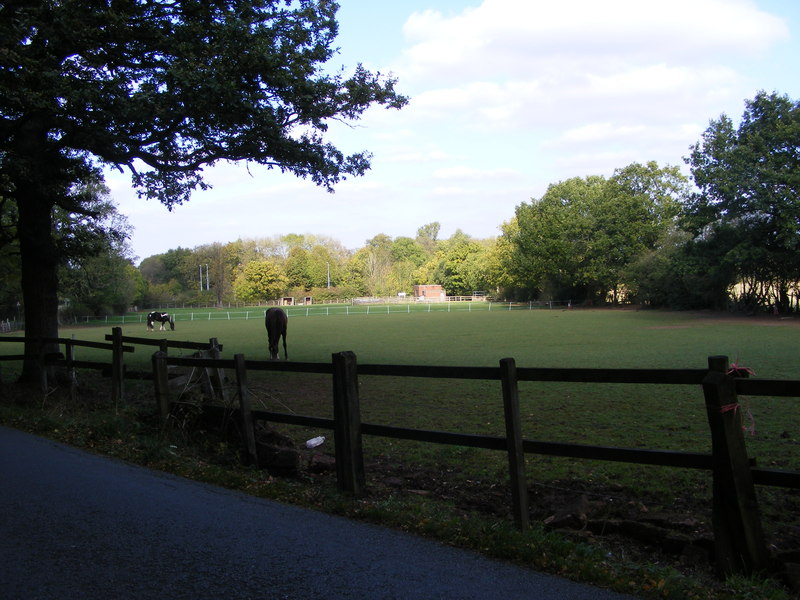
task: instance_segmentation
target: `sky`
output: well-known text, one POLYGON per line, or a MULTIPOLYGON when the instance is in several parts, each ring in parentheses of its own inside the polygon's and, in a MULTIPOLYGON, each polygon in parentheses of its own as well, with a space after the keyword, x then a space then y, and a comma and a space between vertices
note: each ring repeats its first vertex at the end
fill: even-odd
POLYGON ((762 90, 800 99, 800 2, 793 0, 563 0, 405 0, 385 3, 372 0, 340 0, 338 52, 330 65, 352 71, 356 64, 398 78, 397 89, 411 100, 402 110, 371 107, 360 121, 345 126, 333 123, 328 138, 346 154, 366 150, 374 155, 367 175, 340 183, 333 194, 305 180, 254 165, 220 163, 204 171, 211 190, 195 192, 190 201, 169 211, 157 202, 137 198, 128 176, 111 171, 106 176, 112 199, 133 228, 131 247, 137 261, 176 248, 294 234, 318 234, 339 240, 346 248, 358 249, 377 234, 414 237, 419 226, 438 221, 442 240, 458 230, 477 238, 495 237, 519 204, 544 195, 548 185, 574 177, 607 176, 632 163, 654 161, 688 170, 683 159, 711 122, 726 113, 737 125, 747 101, 762 90))

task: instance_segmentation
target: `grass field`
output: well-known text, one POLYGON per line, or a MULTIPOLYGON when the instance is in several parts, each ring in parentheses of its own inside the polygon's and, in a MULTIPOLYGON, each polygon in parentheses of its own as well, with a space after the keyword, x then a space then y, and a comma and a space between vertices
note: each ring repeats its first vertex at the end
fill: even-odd
MULTIPOLYGON (((290 358, 300 361, 328 361, 332 352, 352 349, 362 363, 427 364, 494 366, 501 357, 513 356, 519 366, 552 367, 670 367, 704 368, 708 355, 725 354, 755 368, 759 377, 800 378, 800 361, 795 359, 800 348, 800 323, 792 319, 731 318, 710 313, 683 313, 623 310, 478 310, 461 310, 406 313, 404 307, 390 307, 391 313, 374 306, 372 312, 346 315, 317 313, 304 316, 302 307, 290 317, 289 338, 290 358)), ((188 320, 189 311, 178 312, 177 330, 146 332, 143 322, 121 324, 124 335, 160 337, 201 341, 216 336, 225 346, 225 354, 242 353, 248 358, 257 359, 266 357, 266 337, 260 311, 251 311, 249 320, 240 317, 226 318, 228 311, 220 311, 213 319, 199 318, 188 320)), ((61 336, 76 335, 79 339, 102 340, 112 325, 93 327, 63 328, 61 336)), ((137 351, 134 361, 148 362, 147 353, 137 351)), ((17 352, 1 345, 0 352, 17 352)))
MULTIPOLYGON (((666 368, 706 368, 708 356, 721 354, 755 370, 757 377, 800 380, 800 320, 774 318, 738 318, 710 313, 683 313, 625 310, 470 310, 418 312, 383 312, 379 309, 366 314, 296 314, 289 319, 288 346, 291 361, 330 362, 332 353, 353 350, 361 364, 496 366, 501 358, 513 357, 519 367, 666 368)), ((701 388, 693 386, 656 386, 604 384, 520 383, 523 436, 530 439, 640 448, 709 452, 711 443, 701 388)), ((530 455, 526 458, 529 481, 535 490, 534 506, 561 489, 593 498, 596 494, 686 518, 708 520, 711 477, 709 472, 530 455)), ((359 380, 363 422, 491 435, 505 435, 500 382, 361 376, 359 380)), ((460 490, 476 504, 493 505, 496 512, 508 512, 507 467, 503 453, 475 449, 364 437, 368 474, 380 465, 404 465, 406 480, 424 490, 435 484, 445 488, 445 494, 460 490), (447 485, 434 481, 446 472, 447 485)), ((755 423, 755 434, 745 436, 748 452, 760 466, 800 471, 800 413, 796 398, 740 398, 748 424, 755 423)), ((256 408, 324 417, 332 416, 330 376, 255 371, 247 376, 256 408)), ((129 336, 204 341, 215 336, 224 346, 223 359, 240 353, 253 360, 266 359, 266 336, 262 317, 245 319, 178 319, 176 331, 147 332, 143 323, 125 323, 122 334, 129 336)), ((759 488, 759 498, 769 539, 789 535, 789 543, 800 543, 800 502, 796 490, 759 488)), ((61 336, 101 342, 111 327, 62 328, 61 336)), ((131 370, 149 369, 152 347, 139 346, 125 361, 131 370)), ((331 432, 283 426, 279 429, 300 441, 331 432)), ((78 359, 109 360, 108 352, 77 348, 78 359)), ((17 344, 0 344, 0 353, 15 354, 21 350, 17 344)), ((13 377, 13 363, 2 363, 4 381, 13 377)))

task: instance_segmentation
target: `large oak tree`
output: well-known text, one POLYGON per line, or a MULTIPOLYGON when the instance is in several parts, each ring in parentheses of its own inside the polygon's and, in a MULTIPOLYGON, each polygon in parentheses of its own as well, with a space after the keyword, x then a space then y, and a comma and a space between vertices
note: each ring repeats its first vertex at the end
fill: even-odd
MULTIPOLYGON (((54 207, 81 212, 80 182, 96 179, 107 166, 129 171, 140 195, 170 207, 188 200, 193 190, 204 187, 202 169, 219 161, 248 161, 277 168, 331 189, 342 177, 363 175, 371 163, 368 152, 346 156, 324 137, 330 120, 355 121, 373 103, 398 108, 407 100, 395 91, 395 80, 358 67, 349 76, 326 65, 335 54, 337 3, 325 0, 207 0, 8 0, 0 5, 0 175, 4 196, 12 198, 17 211, 26 333, 28 337, 55 337, 58 331, 57 252, 52 237, 54 207)), ((33 375, 35 364, 26 360, 25 373, 33 375)))
POLYGON ((615 171, 610 179, 600 176, 576 177, 550 185, 542 198, 518 205, 515 220, 504 226, 504 238, 513 248, 513 252, 507 253, 508 271, 514 275, 519 286, 532 292, 546 293, 561 299, 604 301, 609 295, 616 301, 621 291, 630 290, 632 281, 626 280, 626 272, 629 266, 646 252, 653 249, 675 226, 675 218, 688 192, 687 180, 675 166, 660 167, 654 161, 643 165, 635 162, 615 171))

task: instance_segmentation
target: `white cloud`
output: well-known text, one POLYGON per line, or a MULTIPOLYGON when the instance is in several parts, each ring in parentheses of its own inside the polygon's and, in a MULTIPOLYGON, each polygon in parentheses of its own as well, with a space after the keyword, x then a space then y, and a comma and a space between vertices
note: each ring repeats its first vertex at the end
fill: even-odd
POLYGON ((573 143, 593 143, 602 142, 611 139, 617 139, 640 135, 646 129, 644 125, 615 127, 610 123, 595 123, 565 131, 561 138, 562 142, 573 143))
POLYGON ((432 174, 434 179, 445 180, 476 181, 482 181, 514 178, 518 178, 519 174, 513 169, 500 167, 492 169, 481 169, 460 165, 458 166, 448 167, 435 170, 432 174))
POLYGON ((429 10, 411 15, 404 27, 404 32, 411 45, 405 52, 405 60, 419 76, 448 77, 446 70, 467 71, 474 77, 482 78, 490 74, 529 73, 531 65, 540 73, 544 64, 557 58, 571 61, 579 65, 619 59, 625 62, 667 56, 687 58, 697 61, 709 56, 747 55, 762 52, 789 34, 782 20, 758 9, 753 2, 742 0, 673 0, 669 2, 643 2, 639 0, 575 0, 560 2, 545 0, 485 0, 481 5, 448 19, 437 11, 429 10))
POLYGON ((756 91, 748 89, 747 77, 737 68, 739 60, 755 60, 789 34, 785 23, 747 0, 676 0, 667 4, 636 0, 576 0, 558 3, 540 0, 485 0, 478 6, 448 17, 433 9, 413 13, 403 26, 408 45, 393 69, 411 90, 412 102, 400 118, 406 127, 425 136, 448 137, 451 143, 492 151, 496 160, 521 161, 519 156, 509 157, 505 144, 522 144, 540 172, 550 163, 555 171, 570 164, 577 170, 610 164, 610 160, 655 160, 677 165, 706 124, 721 113, 741 110, 743 100, 756 91), (554 149, 566 156, 551 155, 554 149))
MULTIPOLYGON (((745 0, 562 0, 462 0, 474 6, 458 9, 459 0, 449 0, 450 13, 429 9, 402 16, 406 21, 380 24, 393 32, 383 38, 371 31, 368 38, 382 41, 377 54, 396 57, 378 68, 399 78, 398 90, 411 96, 411 103, 401 111, 371 108, 355 128, 332 124, 329 139, 346 153, 367 149, 374 154, 373 168, 365 177, 340 183, 334 196, 289 175, 254 167, 251 178, 243 167, 217 166, 208 173, 215 190, 202 193, 171 216, 156 203, 128 202, 136 218, 137 236, 160 236, 151 244, 169 247, 293 232, 323 233, 340 239, 351 248, 378 234, 413 235, 418 226, 438 219, 445 233, 459 228, 474 236, 495 235, 498 226, 512 216, 514 205, 543 194, 548 184, 574 176, 606 175, 634 161, 679 165, 710 120, 725 112, 738 119, 745 101, 760 88, 780 90, 783 80, 764 76, 789 63, 791 76, 797 71, 786 46, 790 31, 781 19, 758 8, 770 3, 745 0), (388 48, 402 26, 406 46, 388 48)), ((114 194, 131 197, 123 184, 116 184, 114 194)), ((158 251, 150 245, 142 254, 158 251)))
POLYGON ((684 103, 708 96, 707 88, 725 87, 733 94, 741 78, 727 65, 733 56, 746 57, 758 54, 789 34, 781 20, 759 10, 752 2, 732 0, 680 0, 657 4, 635 0, 574 0, 566 3, 537 0, 485 0, 480 6, 449 18, 433 10, 413 14, 403 27, 410 44, 395 70, 406 84, 420 89, 413 96, 412 110, 419 118, 436 119, 452 113, 469 114, 468 120, 476 125, 483 121, 493 125, 509 126, 518 121, 548 120, 556 112, 580 119, 580 105, 625 98, 621 110, 627 112, 626 104, 635 104, 637 99, 660 95, 669 106, 673 97, 684 103))

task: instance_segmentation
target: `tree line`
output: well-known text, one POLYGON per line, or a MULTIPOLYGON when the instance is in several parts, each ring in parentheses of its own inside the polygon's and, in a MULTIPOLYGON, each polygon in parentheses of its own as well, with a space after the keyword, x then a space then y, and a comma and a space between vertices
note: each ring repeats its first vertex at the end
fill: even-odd
POLYGON ((432 222, 418 228, 415 236, 401 236, 394 238, 382 233, 374 236, 359 249, 347 249, 334 237, 309 234, 290 234, 258 239, 240 239, 232 242, 205 244, 192 249, 178 248, 144 259, 139 266, 137 292, 130 302, 143 306, 193 303, 197 304, 260 303, 287 296, 298 298, 312 296, 316 301, 343 300, 364 296, 383 297, 404 293, 411 296, 414 284, 441 281, 448 291, 458 295, 472 294, 476 290, 485 290, 489 283, 488 266, 495 240, 476 240, 459 230, 448 239, 439 239, 440 223, 432 222))

